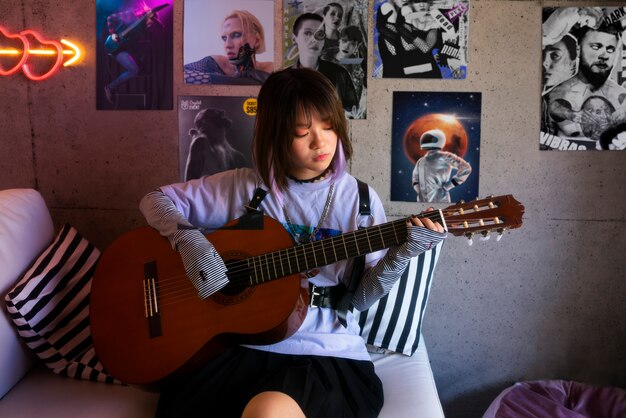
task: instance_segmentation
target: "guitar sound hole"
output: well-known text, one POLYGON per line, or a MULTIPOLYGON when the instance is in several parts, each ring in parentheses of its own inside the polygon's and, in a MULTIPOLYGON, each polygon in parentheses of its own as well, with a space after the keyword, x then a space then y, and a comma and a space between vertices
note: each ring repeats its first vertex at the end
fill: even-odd
POLYGON ((228 285, 221 289, 220 290, 219 292, 226 296, 235 296, 245 291, 248 287, 244 285, 238 284, 229 283, 228 285))
MULTIPOLYGON (((239 266, 235 266, 242 257, 239 253, 237 258, 229 258, 226 264, 228 271, 229 284, 213 295, 212 298, 215 302, 225 305, 232 305, 242 302, 250 297, 254 292, 255 286, 250 286, 250 271, 247 269, 243 269, 239 266)), ((228 255, 232 257, 232 253, 228 255)))

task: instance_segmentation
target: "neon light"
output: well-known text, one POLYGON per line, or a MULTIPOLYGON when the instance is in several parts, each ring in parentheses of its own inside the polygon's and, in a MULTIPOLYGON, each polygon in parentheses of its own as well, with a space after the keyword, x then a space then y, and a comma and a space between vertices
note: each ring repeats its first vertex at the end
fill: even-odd
POLYGON ((73 54, 74 56, 64 63, 63 66, 70 66, 78 63, 82 61, 84 55, 79 47, 73 43, 65 39, 61 39, 61 43, 71 48, 72 51, 63 50, 63 54, 69 55, 73 54))
POLYGON ((33 37, 40 43, 46 45, 50 45, 54 47, 56 51, 56 59, 54 63, 50 69, 46 72, 39 75, 35 74, 30 64, 26 63, 22 67, 24 74, 30 79, 34 81, 40 81, 48 78, 58 71, 58 70, 62 64, 63 58, 63 54, 61 45, 59 42, 46 40, 41 37, 38 33, 31 30, 26 30, 21 32, 21 35, 25 36, 25 37, 29 35, 33 37))
POLYGON ((11 34, 0 27, 0 71, 0 75, 11 75, 22 69, 27 78, 36 81, 47 79, 57 72, 62 65, 66 67, 80 63, 84 57, 84 53, 81 47, 74 43, 66 39, 61 39, 60 42, 45 39, 38 33, 32 30, 25 30, 18 34, 11 34), (26 61, 32 56, 45 58, 50 57, 54 57, 54 61, 49 69, 41 74, 37 74, 34 67, 26 61), (8 39, 14 40, 22 44, 23 48, 15 47, 1 44, 3 36, 8 39), (6 57, 14 61, 17 56, 21 58, 8 68, 3 67, 2 57, 6 57), (37 48, 31 48, 31 44, 27 37, 35 38, 37 44, 42 46, 37 48))
POLYGON ((23 46, 23 51, 21 59, 11 68, 7 69, 3 68, 0 61, 0 75, 8 76, 14 74, 22 68, 28 58, 29 54, 28 52, 29 48, 29 44, 27 38, 20 34, 10 34, 5 31, 1 26, 0 29, 0 34, 7 38, 20 40, 23 46))

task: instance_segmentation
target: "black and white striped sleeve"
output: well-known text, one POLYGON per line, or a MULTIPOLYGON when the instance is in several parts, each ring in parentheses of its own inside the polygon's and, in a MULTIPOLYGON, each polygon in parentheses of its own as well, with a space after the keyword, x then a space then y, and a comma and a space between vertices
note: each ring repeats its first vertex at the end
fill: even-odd
POLYGON ((447 234, 433 231, 424 227, 420 227, 412 225, 407 225, 408 240, 399 246, 391 247, 383 258, 374 266, 366 272, 358 285, 352 300, 355 309, 362 311, 366 310, 375 302, 386 295, 400 277, 412 258, 430 249, 446 238, 447 234))
POLYGON ((186 274, 197 290, 200 298, 204 299, 228 284, 228 279, 226 275, 227 270, 223 260, 212 245, 205 237, 203 233, 192 225, 176 208, 171 199, 158 189, 147 194, 140 202, 140 209, 149 224, 167 238, 173 247, 181 256, 186 274))

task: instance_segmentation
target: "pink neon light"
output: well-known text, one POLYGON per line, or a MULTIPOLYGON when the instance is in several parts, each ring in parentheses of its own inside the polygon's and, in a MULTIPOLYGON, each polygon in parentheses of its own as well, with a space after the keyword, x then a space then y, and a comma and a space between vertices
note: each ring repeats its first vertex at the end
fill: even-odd
POLYGON ((29 54, 29 43, 26 37, 21 34, 11 34, 7 32, 0 26, 0 34, 5 37, 11 39, 18 39, 22 41, 23 47, 23 51, 22 56, 18 63, 11 68, 7 70, 3 68, 0 61, 0 75, 5 76, 11 75, 15 73, 20 70, 28 58, 29 54))
POLYGON ((56 49, 57 53, 55 62, 51 68, 46 72, 40 75, 34 74, 31 68, 30 64, 25 63, 22 67, 24 74, 30 79, 34 81, 40 81, 48 78, 58 71, 62 64, 63 58, 63 52, 62 47, 60 43, 56 41, 52 41, 43 39, 38 33, 32 30, 25 30, 20 33, 24 38, 29 35, 33 36, 39 43, 46 45, 52 45, 56 49))

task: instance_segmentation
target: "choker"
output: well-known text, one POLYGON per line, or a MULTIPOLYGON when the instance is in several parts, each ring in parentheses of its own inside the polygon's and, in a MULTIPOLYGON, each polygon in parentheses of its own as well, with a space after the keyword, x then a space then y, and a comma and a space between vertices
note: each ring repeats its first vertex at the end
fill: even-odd
POLYGON ((306 183, 311 183, 324 179, 329 172, 331 171, 328 167, 326 170, 317 176, 314 177, 309 179, 299 179, 292 176, 288 174, 287 177, 295 181, 296 182, 301 184, 306 183))

